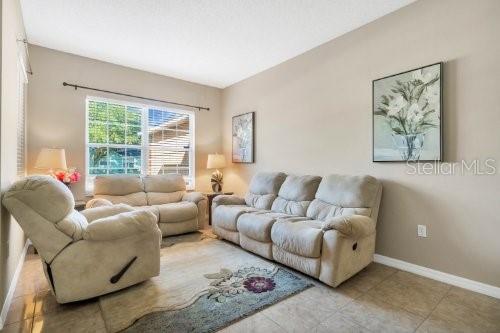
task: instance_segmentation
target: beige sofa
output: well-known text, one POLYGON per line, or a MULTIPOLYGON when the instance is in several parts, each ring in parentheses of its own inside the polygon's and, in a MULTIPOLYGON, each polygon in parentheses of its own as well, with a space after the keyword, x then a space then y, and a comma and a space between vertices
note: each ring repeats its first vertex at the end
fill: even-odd
POLYGON ((281 263, 314 277, 331 286, 337 286, 358 272, 372 261, 375 247, 376 225, 382 190, 381 183, 371 176, 354 176, 330 175, 322 178, 314 176, 287 176, 283 173, 258 173, 253 177, 245 198, 234 196, 216 196, 213 203, 213 230, 219 236, 239 245, 245 249, 264 257, 281 263))
POLYGON ((175 235, 195 231, 206 226, 207 199, 199 192, 186 192, 186 186, 182 175, 174 174, 144 176, 122 175, 96 176, 94 183, 94 198, 87 203, 87 208, 105 205, 120 204, 127 204, 139 210, 149 210, 157 216, 158 224, 163 236, 175 235))
POLYGON ((89 209, 81 213, 75 211, 73 195, 64 184, 48 176, 31 176, 15 183, 4 195, 2 202, 22 228, 25 234, 32 242, 43 261, 45 274, 58 303, 64 303, 91 298, 121 289, 159 275, 160 265, 160 247, 161 233, 157 225, 155 215, 147 211, 137 211, 126 205, 119 205, 89 209))

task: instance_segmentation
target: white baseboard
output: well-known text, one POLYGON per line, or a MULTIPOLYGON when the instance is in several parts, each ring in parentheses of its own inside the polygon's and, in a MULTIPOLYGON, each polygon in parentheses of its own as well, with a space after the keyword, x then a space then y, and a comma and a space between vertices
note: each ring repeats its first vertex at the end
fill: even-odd
POLYGON ((9 289, 0 313, 0 329, 2 329, 6 320, 7 315, 12 301, 17 284, 22 268, 24 263, 27 250, 31 242, 27 239, 17 265, 16 269, 9 287, 9 289))
POLYGON ((435 280, 466 289, 493 297, 500 299, 500 287, 493 286, 447 273, 432 269, 389 257, 377 254, 374 254, 374 260, 375 262, 406 271, 422 276, 435 280))

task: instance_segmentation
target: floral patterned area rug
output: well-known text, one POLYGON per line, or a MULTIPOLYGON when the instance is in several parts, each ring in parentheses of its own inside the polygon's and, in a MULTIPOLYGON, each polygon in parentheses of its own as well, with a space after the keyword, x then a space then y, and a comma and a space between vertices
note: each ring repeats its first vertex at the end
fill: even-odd
POLYGON ((125 331, 132 332, 213 332, 268 306, 286 298, 311 286, 311 282, 280 267, 274 263, 248 252, 233 244, 216 239, 208 232, 174 237, 163 241, 161 251, 160 266, 160 275, 144 282, 115 293, 101 296, 99 302, 107 330, 111 332, 125 331))
POLYGON ((272 270, 262 269, 258 267, 246 267, 233 272, 227 269, 221 269, 219 273, 206 274, 205 277, 210 280, 210 288, 207 293, 201 297, 191 305, 181 310, 156 312, 147 315, 141 318, 133 325, 123 332, 191 332, 195 333, 214 332, 261 309, 284 299, 313 285, 301 278, 285 270, 276 267, 272 270))

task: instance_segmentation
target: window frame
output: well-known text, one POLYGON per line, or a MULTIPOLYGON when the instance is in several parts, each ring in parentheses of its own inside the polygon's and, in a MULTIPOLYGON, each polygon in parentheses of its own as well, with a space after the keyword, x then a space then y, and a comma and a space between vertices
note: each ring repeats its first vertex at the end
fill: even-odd
POLYGON ((89 187, 88 179, 96 176, 90 176, 89 163, 89 147, 96 147, 117 148, 124 148, 139 149, 141 152, 141 170, 140 175, 144 176, 148 175, 149 159, 149 128, 148 124, 149 116, 149 110, 151 109, 175 113, 184 114, 189 116, 189 138, 190 146, 188 151, 189 165, 189 176, 184 178, 186 182, 186 190, 194 190, 196 176, 195 157, 196 153, 195 148, 195 112, 188 110, 167 107, 156 104, 147 104, 96 96, 87 95, 85 102, 85 191, 87 195, 93 195, 93 187, 89 187), (141 145, 116 144, 104 143, 106 144, 94 143, 89 143, 89 103, 90 101, 121 105, 139 108, 141 109, 141 123, 142 141, 141 145))

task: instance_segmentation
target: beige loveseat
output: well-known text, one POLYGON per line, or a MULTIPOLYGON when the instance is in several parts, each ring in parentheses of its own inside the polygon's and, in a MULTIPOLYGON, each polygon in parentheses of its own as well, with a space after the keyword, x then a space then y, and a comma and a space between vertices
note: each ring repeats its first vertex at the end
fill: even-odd
POLYGON ((195 231, 205 226, 206 222, 207 199, 199 192, 186 192, 186 184, 181 174, 166 174, 164 175, 144 176, 122 175, 96 176, 94 183, 94 198, 87 203, 87 208, 105 205, 120 204, 127 204, 139 210, 149 210, 157 216, 158 224, 163 236, 175 235, 195 231))
POLYGON ((160 270, 160 247, 161 233, 157 225, 155 215, 147 211, 137 211, 126 205, 119 205, 89 209, 80 213, 74 210, 74 196, 64 184, 48 176, 31 176, 17 182, 5 193, 2 202, 14 217, 37 250, 43 262, 45 274, 57 301, 63 303, 87 299, 125 288, 158 275, 160 270))
POLYGON ((219 236, 239 245, 249 251, 291 267, 316 278, 331 286, 337 286, 358 272, 372 261, 375 247, 376 225, 382 190, 381 183, 371 176, 355 176, 331 175, 323 177, 286 175, 282 173, 258 173, 253 177, 245 198, 234 196, 216 196, 213 203, 213 230, 219 236))

